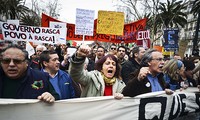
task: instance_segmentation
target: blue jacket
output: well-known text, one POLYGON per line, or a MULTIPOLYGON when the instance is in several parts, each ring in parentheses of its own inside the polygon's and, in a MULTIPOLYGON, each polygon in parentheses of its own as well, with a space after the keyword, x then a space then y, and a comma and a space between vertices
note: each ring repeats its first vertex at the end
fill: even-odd
MULTIPOLYGON (((23 79, 20 84, 20 86, 17 91, 14 99, 38 99, 36 98, 42 94, 42 93, 47 92, 51 93, 55 98, 57 101, 59 98, 59 96, 55 91, 53 87, 49 81, 49 77, 48 74, 41 72, 37 70, 34 70, 29 67, 28 66, 26 73, 26 75, 21 79, 23 79)), ((3 88, 4 82, 4 78, 6 77, 2 69, 0 67, 0 98, 2 98, 3 88)), ((7 87, 9 87, 8 85, 7 87)))
MULTIPOLYGON (((75 98, 75 93, 74 88, 72 82, 72 80, 68 73, 64 72, 66 71, 58 70, 58 86, 59 88, 57 89, 60 89, 60 99, 66 99, 75 98)), ((50 81, 56 91, 57 91, 55 85, 52 81, 50 81)), ((43 69, 42 71, 44 71, 43 69)))

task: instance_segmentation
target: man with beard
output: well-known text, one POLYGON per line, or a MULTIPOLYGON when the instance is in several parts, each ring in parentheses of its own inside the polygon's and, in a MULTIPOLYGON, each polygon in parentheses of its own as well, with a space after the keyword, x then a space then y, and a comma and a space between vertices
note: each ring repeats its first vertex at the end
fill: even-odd
POLYGON ((123 66, 126 61, 124 57, 126 54, 126 47, 124 46, 119 46, 117 50, 117 56, 119 63, 123 66))
POLYGON ((140 63, 141 59, 143 56, 145 52, 145 49, 142 47, 137 47, 139 46, 135 47, 132 49, 132 57, 128 60, 130 61, 126 61, 122 67, 122 73, 121 71, 122 78, 125 83, 127 83, 130 77, 131 73, 133 73, 137 70, 140 69, 140 63))
POLYGON ((166 90, 164 91, 168 94, 172 94, 173 92, 172 90, 168 89, 166 89, 166 86, 163 77, 162 68, 164 64, 164 59, 162 53, 156 50, 153 49, 146 52, 143 57, 140 64, 142 68, 139 70, 135 72, 137 72, 135 77, 130 79, 123 91, 122 93, 124 96, 128 96, 133 97, 142 94, 152 92, 161 91, 166 90))

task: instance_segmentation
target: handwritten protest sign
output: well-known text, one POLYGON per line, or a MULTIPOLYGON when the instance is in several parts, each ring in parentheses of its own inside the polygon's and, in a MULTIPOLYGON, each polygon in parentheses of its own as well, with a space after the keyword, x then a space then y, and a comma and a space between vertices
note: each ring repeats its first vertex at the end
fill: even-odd
POLYGON ((5 40, 10 40, 23 41, 36 42, 43 43, 56 44, 57 42, 57 35, 61 34, 60 33, 60 30, 56 28, 48 28, 40 27, 24 26, 11 24, 7 23, 3 23, 1 27, 2 27, 2 33, 5 40))
POLYGON ((124 23, 124 13, 120 12, 104 11, 98 11, 98 16, 97 29, 97 33, 99 34, 103 34, 118 35, 123 35, 124 23))
POLYGON ((77 8, 76 11, 76 19, 75 34, 78 35, 84 35, 93 36, 94 23, 94 19, 95 11, 93 10, 89 10, 81 9, 77 8))

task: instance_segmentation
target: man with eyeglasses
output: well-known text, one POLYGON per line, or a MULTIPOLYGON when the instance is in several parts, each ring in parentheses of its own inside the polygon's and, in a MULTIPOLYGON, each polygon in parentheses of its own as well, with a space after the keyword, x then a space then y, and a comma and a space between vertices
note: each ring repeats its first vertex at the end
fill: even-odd
POLYGON ((141 65, 141 69, 140 69, 136 72, 136 76, 133 78, 131 78, 122 92, 124 96, 128 96, 133 97, 142 94, 152 92, 160 91, 164 91, 165 89, 166 94, 172 94, 173 92, 172 90, 168 89, 166 89, 166 85, 164 80, 163 77, 162 68, 164 64, 164 59, 162 53, 156 50, 152 49, 148 51, 147 51, 142 58, 140 65, 141 65))
POLYGON ((0 62, 1 62, 0 75, 0 98, 4 98, 25 99, 38 99, 47 102, 53 102, 57 99, 59 99, 58 95, 51 84, 48 80, 48 74, 42 73, 42 72, 31 69, 28 65, 28 52, 16 45, 12 45, 5 48, 1 53, 1 57, 2 55, 0 62))
POLYGON ((110 54, 116 55, 117 53, 117 46, 114 44, 113 43, 110 47, 109 55, 110 54))

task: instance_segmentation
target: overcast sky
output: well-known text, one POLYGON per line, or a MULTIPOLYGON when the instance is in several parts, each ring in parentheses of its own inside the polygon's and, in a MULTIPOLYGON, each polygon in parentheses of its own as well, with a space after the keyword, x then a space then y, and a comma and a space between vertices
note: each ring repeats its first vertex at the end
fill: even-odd
MULTIPOLYGON (((65 22, 70 23, 74 23, 75 25, 76 12, 76 8, 92 10, 95 10, 95 19, 96 19, 98 14, 98 10, 102 10, 113 11, 115 10, 113 3, 114 0, 59 0, 61 10, 59 12, 60 15, 59 20, 65 22)), ((48 3, 49 0, 38 0, 40 6, 43 6, 48 3)), ((31 0, 27 0, 27 4, 26 5, 30 6, 31 0)))
POLYGON ((104 10, 113 11, 114 9, 112 2, 112 0, 59 0, 62 9, 60 11, 60 20, 65 21, 63 22, 75 23, 76 13, 76 8, 87 9, 91 10, 95 10, 95 18, 97 18, 98 9, 99 10, 104 10))
MULTIPOLYGON (((95 18, 97 18, 97 16, 98 10, 102 10, 115 11, 114 6, 111 2, 116 0, 59 0, 59 2, 61 10, 59 12, 60 16, 59 20, 70 23, 75 23, 76 13, 76 8, 92 10, 95 10, 95 18)), ((37 1, 42 9, 44 9, 45 4, 48 4, 49 1, 53 1, 51 0, 37 0, 37 1)), ((26 0, 26 5, 30 7, 31 7, 31 0, 26 0)))

